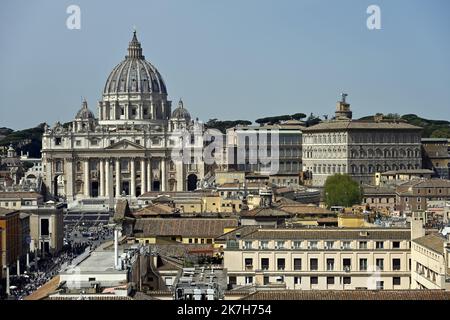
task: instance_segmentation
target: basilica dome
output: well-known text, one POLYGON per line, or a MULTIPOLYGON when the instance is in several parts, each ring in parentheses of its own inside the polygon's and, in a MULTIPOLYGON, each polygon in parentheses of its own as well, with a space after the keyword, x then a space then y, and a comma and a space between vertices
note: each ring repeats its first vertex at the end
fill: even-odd
POLYGON ((188 121, 190 121, 191 117, 190 114, 187 109, 184 108, 183 101, 180 99, 178 106, 172 113, 171 119, 184 119, 188 121))
POLYGON ((142 54, 142 50, 141 45, 136 36, 136 32, 134 32, 131 42, 129 43, 128 52, 124 60, 115 67, 110 74, 106 82, 104 89, 103 94, 139 93, 157 93, 167 95, 166 87, 161 75, 158 71, 152 64, 145 60, 145 58, 142 54))
POLYGON ((88 109, 87 101, 84 98, 81 109, 78 111, 75 118, 78 119, 85 120, 94 119, 95 117, 92 111, 88 109))

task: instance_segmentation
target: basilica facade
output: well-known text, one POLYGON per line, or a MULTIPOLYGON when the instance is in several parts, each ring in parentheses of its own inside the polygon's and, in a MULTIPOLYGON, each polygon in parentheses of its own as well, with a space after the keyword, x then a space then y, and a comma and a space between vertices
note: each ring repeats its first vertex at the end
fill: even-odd
POLYGON ((98 103, 97 118, 84 100, 73 121, 67 125, 56 123, 52 128, 46 127, 42 141, 42 158, 45 175, 44 180, 48 194, 64 198, 69 202, 79 199, 92 198, 106 198, 113 199, 124 195, 134 198, 148 191, 177 191, 194 190, 205 174, 203 162, 197 161, 188 164, 172 160, 171 151, 176 143, 177 131, 203 131, 201 124, 193 120, 181 100, 173 111, 162 76, 152 64, 145 60, 140 43, 134 33, 125 59, 112 70, 106 81, 101 99, 98 103))

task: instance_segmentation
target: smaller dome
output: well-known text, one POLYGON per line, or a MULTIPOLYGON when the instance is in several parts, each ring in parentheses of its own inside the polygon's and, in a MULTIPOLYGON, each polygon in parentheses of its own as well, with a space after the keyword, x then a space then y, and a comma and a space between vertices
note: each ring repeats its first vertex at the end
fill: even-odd
POLYGON ((76 115, 76 119, 86 120, 89 119, 94 119, 95 117, 91 110, 88 109, 87 101, 84 99, 82 104, 82 108, 78 111, 76 115))
POLYGON ((182 119, 189 121, 191 120, 191 118, 190 114, 187 109, 184 108, 183 102, 180 98, 178 105, 178 106, 172 113, 172 114, 171 118, 182 119))

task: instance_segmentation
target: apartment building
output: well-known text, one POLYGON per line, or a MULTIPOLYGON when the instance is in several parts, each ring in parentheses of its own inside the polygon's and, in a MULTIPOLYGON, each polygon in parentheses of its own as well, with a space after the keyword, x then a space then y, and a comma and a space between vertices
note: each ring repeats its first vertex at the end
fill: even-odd
POLYGON ((224 266, 228 271, 228 287, 255 287, 262 289, 274 286, 289 289, 312 290, 345 290, 368 289, 404 290, 410 288, 411 257, 410 250, 411 233, 409 229, 402 228, 264 228, 245 226, 218 237, 224 242, 224 266))
POLYGON ((450 241, 444 235, 434 233, 413 240, 411 249, 412 269, 412 289, 441 289, 450 290, 450 264, 449 260, 450 256, 450 241))

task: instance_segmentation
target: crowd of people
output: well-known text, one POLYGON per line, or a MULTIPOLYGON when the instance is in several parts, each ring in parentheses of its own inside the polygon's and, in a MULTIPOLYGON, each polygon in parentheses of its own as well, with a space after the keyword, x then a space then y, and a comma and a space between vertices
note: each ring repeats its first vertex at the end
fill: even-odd
POLYGON ((66 230, 66 234, 65 243, 62 249, 59 253, 54 255, 48 254, 44 257, 39 257, 39 259, 31 259, 34 261, 27 270, 19 276, 15 275, 10 275, 10 294, 9 299, 22 299, 38 289, 43 285, 70 265, 75 258, 83 253, 87 250, 91 251, 96 249, 98 245, 112 237, 112 230, 100 227, 91 228, 78 228, 70 230, 66 230))

